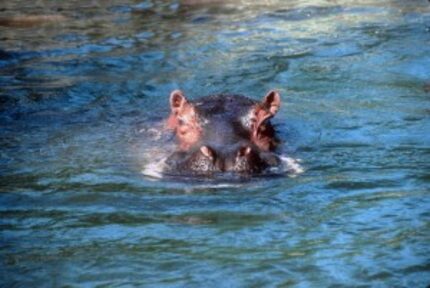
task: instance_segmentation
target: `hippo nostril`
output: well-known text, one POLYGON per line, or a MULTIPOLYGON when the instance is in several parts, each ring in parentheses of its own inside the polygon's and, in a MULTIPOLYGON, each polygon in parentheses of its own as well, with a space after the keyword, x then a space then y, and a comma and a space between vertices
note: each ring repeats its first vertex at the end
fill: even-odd
POLYGON ((201 153, 206 157, 210 159, 212 161, 214 161, 215 157, 215 153, 212 149, 207 146, 202 146, 200 149, 201 153))
POLYGON ((248 155, 250 154, 252 150, 251 147, 247 146, 243 146, 245 147, 241 147, 238 151, 237 154, 237 158, 239 157, 243 157, 248 155))

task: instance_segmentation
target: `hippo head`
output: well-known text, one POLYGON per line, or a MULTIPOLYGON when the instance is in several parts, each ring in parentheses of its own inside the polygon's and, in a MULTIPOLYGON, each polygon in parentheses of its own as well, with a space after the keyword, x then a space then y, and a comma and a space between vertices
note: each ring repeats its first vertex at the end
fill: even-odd
POLYGON ((278 92, 271 91, 259 102, 240 95, 230 95, 222 94, 203 97, 196 101, 188 101, 181 91, 175 89, 170 96, 171 114, 168 119, 167 126, 175 132, 178 143, 178 150, 170 156, 167 162, 170 171, 187 172, 194 174, 211 174, 219 172, 257 173, 277 163, 277 158, 272 152, 276 147, 278 141, 275 136, 275 132, 270 120, 276 113, 280 106, 280 97, 278 92))

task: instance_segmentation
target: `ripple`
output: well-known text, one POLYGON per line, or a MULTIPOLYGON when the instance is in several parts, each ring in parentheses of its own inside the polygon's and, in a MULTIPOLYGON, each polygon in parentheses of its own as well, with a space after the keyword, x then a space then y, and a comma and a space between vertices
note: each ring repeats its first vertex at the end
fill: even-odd
POLYGON ((28 21, 0 28, 0 256, 2 260, 0 287, 66 286, 285 287, 383 286, 426 287, 430 281, 428 260, 430 232, 428 105, 428 94, 422 86, 428 82, 429 52, 427 24, 430 15, 428 5, 422 1, 409 2, 364 0, 334 4, 322 1, 238 1, 165 1, 109 2, 49 1, 31 3, 20 0, 0 4, 3 18, 20 17, 25 9, 27 15, 64 15, 64 21, 28 21), (168 93, 179 88, 187 91, 192 99, 219 92, 242 93, 259 100, 268 89, 279 89, 284 104, 273 120, 280 135, 284 164, 279 174, 236 181, 232 179, 200 180, 162 177, 160 163, 176 146, 171 136, 162 133, 162 122, 169 113, 168 93))
POLYGON ((286 21, 300 21, 309 19, 317 17, 325 17, 341 13, 344 9, 340 6, 306 6, 308 7, 293 9, 282 9, 266 14, 270 17, 279 18, 286 21))

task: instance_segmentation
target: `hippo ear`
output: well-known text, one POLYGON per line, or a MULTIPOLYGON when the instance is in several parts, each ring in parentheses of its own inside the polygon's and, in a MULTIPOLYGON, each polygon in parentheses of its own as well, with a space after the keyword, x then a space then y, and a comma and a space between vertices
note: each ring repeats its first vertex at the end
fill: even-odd
POLYGON ((170 129, 175 131, 179 146, 180 150, 187 150, 193 145, 198 142, 200 137, 201 131, 200 126, 194 105, 188 101, 180 90, 174 90, 170 95, 170 103, 171 113, 167 121, 166 125, 167 129, 170 129))
POLYGON ((276 90, 270 90, 264 98, 260 105, 262 109, 267 114, 263 116, 269 117, 273 117, 276 114, 280 107, 281 102, 280 95, 276 90))
POLYGON ((279 93, 277 91, 273 90, 272 90, 264 97, 263 101, 256 105, 254 109, 255 120, 253 129, 255 133, 265 121, 270 118, 274 116, 278 110, 281 102, 279 93))
POLYGON ((182 91, 178 90, 175 90, 171 92, 170 97, 170 103, 171 111, 175 114, 177 114, 184 109, 185 106, 188 102, 184 95, 183 95, 182 91))
POLYGON ((251 126, 252 138, 253 142, 261 149, 266 150, 271 150, 274 146, 274 133, 273 129, 270 124, 267 124, 267 120, 271 118, 276 114, 280 107, 281 102, 280 95, 277 91, 271 89, 264 98, 263 101, 257 104, 254 109, 254 114, 253 125, 251 126))
POLYGON ((187 100, 182 91, 178 90, 173 90, 170 95, 170 102, 171 114, 167 121, 167 128, 175 130, 181 123, 186 124, 192 121, 194 114, 194 106, 187 100))

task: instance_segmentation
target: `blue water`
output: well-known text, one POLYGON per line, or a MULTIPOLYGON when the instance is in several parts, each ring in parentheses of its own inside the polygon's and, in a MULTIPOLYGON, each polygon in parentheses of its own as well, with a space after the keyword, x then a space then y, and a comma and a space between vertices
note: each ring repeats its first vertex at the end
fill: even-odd
POLYGON ((1 287, 425 287, 430 284, 430 5, 428 1, 363 0, 353 1, 207 1, 204 5, 196 1, 9 1, 0 2, 0 276, 1 287), (260 100, 269 89, 279 89, 283 106, 273 121, 283 142, 283 154, 300 162, 303 172, 236 183, 212 183, 154 179, 143 174, 141 170, 174 146, 171 137, 156 135, 169 112, 168 97, 170 90, 181 88, 190 99, 219 92, 241 93, 260 100), (41 19, 25 20, 25 15, 52 15, 41 19))

